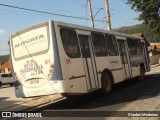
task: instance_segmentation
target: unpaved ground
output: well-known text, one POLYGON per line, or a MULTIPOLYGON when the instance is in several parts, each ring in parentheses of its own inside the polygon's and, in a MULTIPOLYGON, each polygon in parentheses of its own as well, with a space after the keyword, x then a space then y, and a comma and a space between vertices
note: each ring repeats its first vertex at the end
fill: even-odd
MULTIPOLYGON (((127 104, 117 111, 159 111, 159 117, 116 117, 104 118, 107 120, 160 120, 160 91, 158 95, 157 93, 157 96, 153 97, 148 95, 142 96, 140 97, 136 100, 127 104)), ((152 68, 151 70, 152 71, 146 74, 150 74, 159 73, 160 75, 160 66, 156 66, 152 68)), ((160 81, 160 78, 159 79, 160 81)))
MULTIPOLYGON (((75 99, 67 99, 60 101, 59 102, 44 106, 41 108, 37 108, 37 110, 41 111, 45 111, 50 110, 48 111, 61 110, 70 110, 75 111, 73 110, 86 111, 130 111, 128 112, 137 111, 144 111, 142 112, 148 111, 152 111, 150 112, 156 111, 160 111, 160 81, 159 83, 160 77, 160 66, 156 66, 152 68, 151 72, 147 73, 148 78, 145 80, 140 82, 136 81, 137 82, 126 83, 118 86, 113 92, 110 96, 106 97, 97 96, 93 95, 85 97, 79 97, 75 99)), ((160 120, 160 117, 113 117, 86 117, 84 116, 83 115, 83 119, 90 120, 94 119, 95 120, 147 120, 160 120)), ((16 108, 15 110, 22 110, 26 107, 23 106, 28 106, 25 108, 33 107, 39 103, 43 104, 44 103, 49 102, 53 102, 54 100, 54 96, 47 96, 49 97, 44 97, 35 99, 30 101, 31 102, 27 102, 19 107, 19 109, 16 108)), ((58 119, 77 120, 81 120, 82 118, 80 117, 71 117, 67 116, 69 117, 60 117, 48 118, 49 119, 55 119, 60 120, 58 119)), ((42 118, 42 119, 46 119, 46 118, 42 118)))

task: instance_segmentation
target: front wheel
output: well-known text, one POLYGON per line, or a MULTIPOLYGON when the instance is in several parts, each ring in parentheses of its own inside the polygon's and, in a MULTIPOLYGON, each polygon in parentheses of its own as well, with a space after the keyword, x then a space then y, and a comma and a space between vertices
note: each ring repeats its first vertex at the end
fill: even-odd
POLYGON ((102 74, 102 78, 101 82, 102 88, 102 94, 105 95, 109 95, 107 94, 111 93, 113 84, 112 76, 108 73, 106 72, 102 74))

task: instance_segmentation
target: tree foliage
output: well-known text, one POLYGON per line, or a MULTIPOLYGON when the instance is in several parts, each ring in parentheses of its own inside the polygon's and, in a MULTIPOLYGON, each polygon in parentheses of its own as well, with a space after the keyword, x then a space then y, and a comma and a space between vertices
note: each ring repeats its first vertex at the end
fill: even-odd
POLYGON ((9 55, 0 55, 0 64, 4 64, 10 57, 9 55))
POLYGON ((149 42, 160 42, 160 35, 159 35, 152 33, 150 28, 143 23, 144 24, 140 24, 132 26, 126 26, 119 28, 113 30, 118 32, 130 34, 143 33, 146 38, 149 42))
POLYGON ((131 4, 133 10, 134 9, 136 11, 140 12, 139 20, 143 20, 146 25, 148 25, 153 33, 160 35, 160 0, 128 0, 128 3, 131 4))

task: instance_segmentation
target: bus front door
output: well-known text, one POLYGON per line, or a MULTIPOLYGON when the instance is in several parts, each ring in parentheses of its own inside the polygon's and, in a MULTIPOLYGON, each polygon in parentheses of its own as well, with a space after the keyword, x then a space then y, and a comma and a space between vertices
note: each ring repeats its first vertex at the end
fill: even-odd
POLYGON ((118 39, 119 48, 121 60, 122 62, 122 66, 124 75, 124 79, 130 78, 131 76, 131 69, 130 65, 129 54, 127 49, 127 45, 125 40, 118 39))
POLYGON ((97 88, 97 75, 94 56, 92 47, 90 39, 90 36, 88 35, 78 35, 81 49, 83 61, 85 73, 86 75, 86 81, 88 89, 88 91, 95 90, 93 89, 97 88))

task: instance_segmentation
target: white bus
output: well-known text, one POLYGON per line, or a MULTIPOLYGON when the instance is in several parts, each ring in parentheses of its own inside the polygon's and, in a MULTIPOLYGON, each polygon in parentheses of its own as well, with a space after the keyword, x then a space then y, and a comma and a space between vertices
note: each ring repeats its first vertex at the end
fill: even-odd
POLYGON ((74 94, 81 94, 88 93, 95 90, 101 89, 104 94, 110 93, 112 89, 112 85, 130 78, 137 77, 140 79, 143 79, 146 72, 150 70, 150 64, 146 42, 140 37, 135 37, 127 34, 119 33, 111 31, 111 32, 94 28, 65 23, 63 22, 50 21, 34 25, 17 32, 11 36, 9 41, 10 47, 11 59, 13 71, 15 77, 14 81, 15 91, 17 97, 28 97, 46 95, 58 93, 71 95, 74 94))

